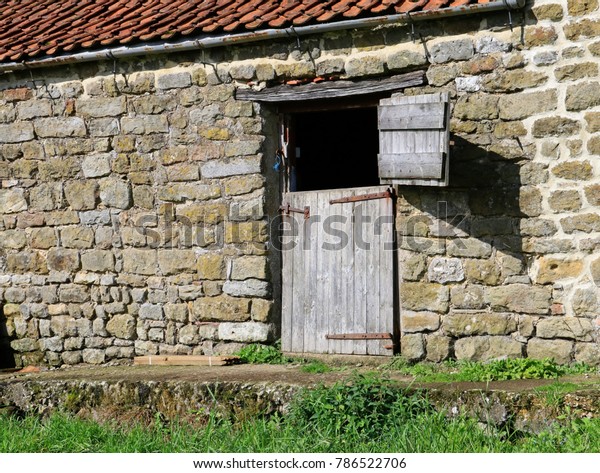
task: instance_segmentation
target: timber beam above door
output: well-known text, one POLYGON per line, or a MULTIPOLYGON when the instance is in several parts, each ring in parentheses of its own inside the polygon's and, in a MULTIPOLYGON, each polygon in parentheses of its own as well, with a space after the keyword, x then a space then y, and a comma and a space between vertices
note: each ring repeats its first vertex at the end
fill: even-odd
POLYGON ((286 84, 267 88, 259 91, 251 89, 236 89, 236 100, 242 100, 277 103, 284 102, 339 98, 398 91, 408 87, 419 86, 425 84, 425 71, 415 71, 382 79, 356 81, 346 80, 333 80, 294 86, 286 84))

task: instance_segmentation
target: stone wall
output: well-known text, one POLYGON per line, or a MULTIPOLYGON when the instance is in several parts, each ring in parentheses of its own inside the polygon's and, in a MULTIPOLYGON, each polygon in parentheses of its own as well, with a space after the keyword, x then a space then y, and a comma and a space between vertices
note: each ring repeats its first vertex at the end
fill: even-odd
POLYGON ((553 357, 562 362, 576 360, 599 363, 600 297, 600 113, 600 16, 597 0, 539 0, 526 11, 524 27, 509 28, 506 12, 416 24, 425 44, 411 41, 410 28, 403 26, 335 33, 280 42, 261 43, 127 62, 82 64, 0 77, 0 298, 3 302, 2 330, 19 365, 43 361, 50 364, 99 363, 153 353, 222 353, 237 350, 241 343, 276 339, 279 321, 279 254, 269 247, 270 218, 276 215, 279 187, 271 162, 277 140, 275 109, 234 99, 235 87, 261 86, 318 76, 372 77, 425 69, 429 85, 404 91, 409 95, 448 90, 453 101, 451 175, 449 189, 400 187, 397 210, 400 282, 402 353, 410 359, 487 359, 505 356, 553 357))

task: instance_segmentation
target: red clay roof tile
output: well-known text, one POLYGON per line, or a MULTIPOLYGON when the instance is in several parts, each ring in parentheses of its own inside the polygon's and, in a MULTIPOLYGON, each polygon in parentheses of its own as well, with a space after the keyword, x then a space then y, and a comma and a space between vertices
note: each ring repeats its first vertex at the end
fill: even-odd
POLYGON ((437 9, 489 2, 490 0, 236 0, 66 0, 58 2, 54 0, 6 0, 0 3, 0 62, 24 60, 45 55, 59 55, 63 53, 96 49, 112 45, 135 44, 171 39, 175 40, 205 35, 230 34, 266 28, 275 28, 340 21, 349 19, 437 9))

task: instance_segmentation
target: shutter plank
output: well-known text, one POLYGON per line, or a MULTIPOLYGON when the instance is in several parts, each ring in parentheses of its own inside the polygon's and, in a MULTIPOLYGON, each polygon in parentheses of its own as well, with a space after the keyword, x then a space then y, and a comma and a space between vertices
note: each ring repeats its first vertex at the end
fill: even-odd
POLYGON ((378 108, 379 122, 379 130, 386 130, 444 129, 445 125, 445 103, 428 103, 426 104, 417 104, 399 105, 381 106, 378 108))
POLYGON ((441 179, 443 176, 443 159, 444 157, 442 153, 417 153, 415 154, 381 154, 378 156, 379 160, 379 173, 380 177, 385 179, 404 178, 441 179))

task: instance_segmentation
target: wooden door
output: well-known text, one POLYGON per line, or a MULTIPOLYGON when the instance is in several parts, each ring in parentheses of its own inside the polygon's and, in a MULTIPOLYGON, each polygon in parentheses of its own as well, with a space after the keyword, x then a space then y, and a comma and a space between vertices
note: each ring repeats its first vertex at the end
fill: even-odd
POLYGON ((282 244, 283 257, 282 292, 282 347, 285 352, 378 355, 393 355, 394 304, 393 199, 386 186, 288 193, 283 195, 282 216, 283 221, 282 244))

